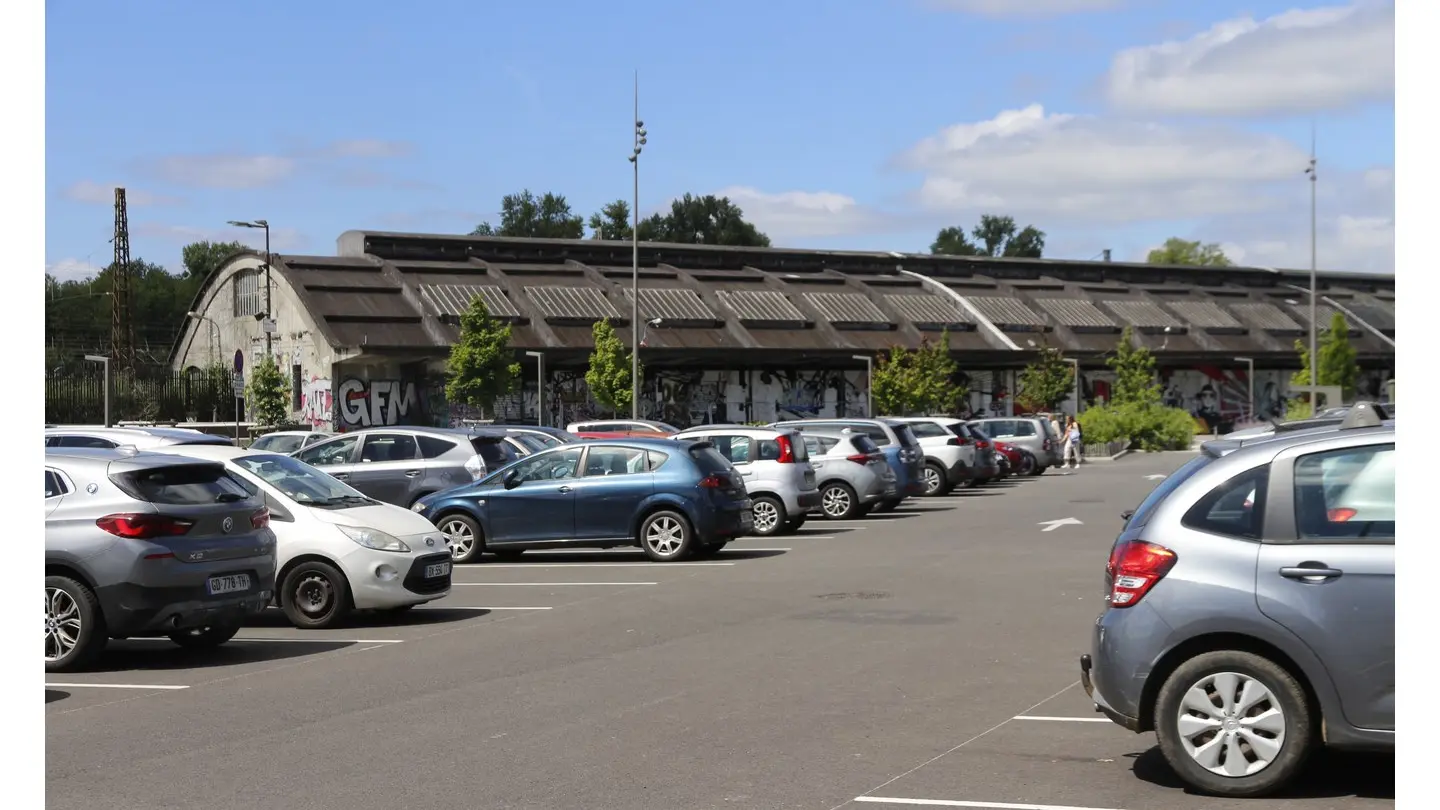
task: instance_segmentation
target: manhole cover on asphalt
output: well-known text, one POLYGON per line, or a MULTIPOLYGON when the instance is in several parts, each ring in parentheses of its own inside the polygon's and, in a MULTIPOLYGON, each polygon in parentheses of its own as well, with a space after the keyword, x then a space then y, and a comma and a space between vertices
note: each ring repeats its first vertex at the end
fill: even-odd
POLYGON ((889 598, 890 594, 882 592, 855 592, 851 593, 835 593, 818 595, 814 598, 830 600, 853 599, 871 600, 889 598))

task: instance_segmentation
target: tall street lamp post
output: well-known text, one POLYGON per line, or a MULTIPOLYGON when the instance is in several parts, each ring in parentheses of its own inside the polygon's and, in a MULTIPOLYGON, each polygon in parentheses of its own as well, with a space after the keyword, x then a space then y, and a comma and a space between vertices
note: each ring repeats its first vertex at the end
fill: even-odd
POLYGON ((638 193, 638 158, 642 152, 647 140, 643 121, 638 117, 638 71, 635 78, 634 105, 633 149, 629 159, 633 166, 632 246, 632 404, 632 419, 639 419, 638 403, 640 387, 638 353, 640 345, 640 324, 639 307, 640 297, 638 285, 638 232, 639 216, 638 193))
POLYGON ((1310 402, 1312 415, 1318 410, 1318 372, 1317 339, 1318 328, 1317 317, 1317 296, 1316 201, 1317 163, 1314 134, 1312 128, 1312 149, 1306 173, 1309 180, 1310 192, 1310 308, 1309 362, 1310 402))
POLYGON ((263 229, 265 244, 265 262, 264 267, 265 289, 265 302, 262 325, 265 337, 266 351, 266 357, 273 357, 272 348, 272 330, 267 322, 272 318, 271 293, 271 280, 270 271, 271 267, 270 232, 268 221, 263 219, 259 219, 251 221, 228 221, 231 226, 258 229, 263 229))

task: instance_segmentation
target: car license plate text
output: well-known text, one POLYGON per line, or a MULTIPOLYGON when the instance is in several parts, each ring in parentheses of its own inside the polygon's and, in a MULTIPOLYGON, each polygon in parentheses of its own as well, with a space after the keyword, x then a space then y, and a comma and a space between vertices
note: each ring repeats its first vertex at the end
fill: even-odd
POLYGON ((212 577, 207 580, 207 592, 211 595, 248 591, 251 587, 251 577, 247 574, 238 574, 224 575, 212 577))
POLYGON ((447 576, 451 573, 451 562, 442 562, 434 564, 427 565, 424 570, 424 578, 433 578, 447 576))

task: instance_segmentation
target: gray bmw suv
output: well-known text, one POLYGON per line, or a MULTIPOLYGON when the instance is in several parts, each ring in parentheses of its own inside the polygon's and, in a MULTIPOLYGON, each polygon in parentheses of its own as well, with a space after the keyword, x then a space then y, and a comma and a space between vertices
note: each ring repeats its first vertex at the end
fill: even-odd
POLYGON ((1316 747, 1393 750, 1395 729, 1395 432, 1369 406, 1359 404, 1337 428, 1276 435, 1263 441, 1208 443, 1200 455, 1163 481, 1128 518, 1106 565, 1106 606, 1095 624, 1090 654, 1081 657, 1081 682, 1101 713, 1135 733, 1155 731, 1163 757, 1187 784, 1216 796, 1251 797, 1272 794, 1295 776, 1316 747))

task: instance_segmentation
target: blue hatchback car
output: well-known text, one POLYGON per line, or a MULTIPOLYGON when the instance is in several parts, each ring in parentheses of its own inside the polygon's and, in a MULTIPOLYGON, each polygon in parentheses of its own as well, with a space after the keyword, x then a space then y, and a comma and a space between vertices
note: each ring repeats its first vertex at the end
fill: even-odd
POLYGON ((742 478, 710 442, 661 439, 608 439, 563 445, 530 455, 473 483, 421 498, 411 509, 429 518, 450 541, 455 563, 475 561, 486 552, 509 558, 535 548, 607 548, 637 544, 652 561, 665 562, 717 551, 752 529, 752 507, 742 478))

